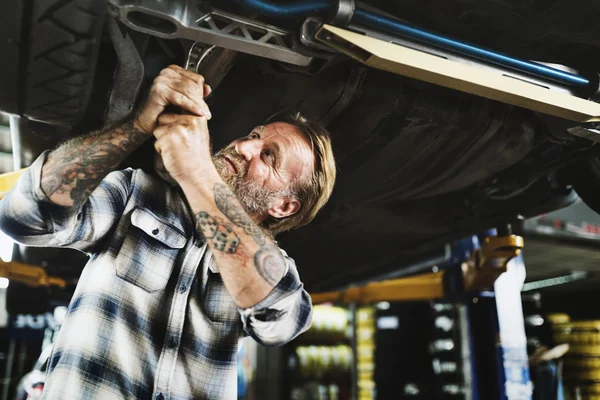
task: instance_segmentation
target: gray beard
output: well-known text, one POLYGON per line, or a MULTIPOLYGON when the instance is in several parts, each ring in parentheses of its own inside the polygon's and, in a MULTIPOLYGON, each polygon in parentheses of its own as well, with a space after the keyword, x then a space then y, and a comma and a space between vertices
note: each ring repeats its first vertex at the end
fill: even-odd
MULTIPOLYGON (((268 211, 274 199, 284 196, 288 194, 287 190, 269 190, 261 187, 253 181, 247 178, 247 171, 244 163, 239 155, 232 149, 226 149, 221 150, 213 156, 212 160, 219 174, 225 183, 229 186, 248 214, 256 221, 263 219, 268 215, 268 211), (226 154, 235 165, 238 172, 237 174, 233 173, 224 157, 226 154)), ((155 152, 154 165, 155 170, 160 177, 172 186, 177 186, 177 182, 173 179, 165 168, 162 159, 159 154, 155 152)))
POLYGON ((261 187, 254 181, 248 179, 244 161, 233 149, 226 148, 221 150, 213 156, 213 162, 219 174, 224 181, 232 190, 248 214, 255 219, 258 218, 264 218, 268 215, 267 211, 271 207, 273 200, 287 195, 288 190, 271 190, 261 187), (225 161, 225 154, 234 163, 238 173, 236 174, 231 171, 227 161, 225 161))

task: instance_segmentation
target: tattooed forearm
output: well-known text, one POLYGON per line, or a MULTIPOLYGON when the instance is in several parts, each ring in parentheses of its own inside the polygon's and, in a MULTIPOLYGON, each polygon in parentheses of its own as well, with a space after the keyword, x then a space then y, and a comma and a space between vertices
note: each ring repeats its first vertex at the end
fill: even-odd
MULTIPOLYGON (((240 243, 240 238, 236 235, 231 226, 220 219, 212 216, 205 212, 201 212, 197 214, 197 228, 208 242, 217 250, 232 254, 236 252, 240 243)), ((285 261, 282 254, 276 246, 269 244, 263 244, 254 255, 254 262, 256 269, 262 278, 268 283, 273 286, 277 284, 282 277, 285 266, 285 261)))
POLYGON ((216 184, 214 187, 214 195, 216 204, 220 211, 234 224, 244 229, 245 233, 253 237, 256 243, 262 246, 266 244, 266 237, 262 229, 253 222, 249 217, 246 212, 241 206, 229 187, 224 184, 216 184))
POLYGON ((226 218, 215 217, 203 211, 196 214, 197 230, 201 233, 212 248, 236 257, 240 261, 239 265, 244 266, 253 260, 256 270, 263 280, 271 286, 275 286, 281 279, 285 270, 286 262, 280 250, 268 239, 268 235, 257 225, 251 219, 227 185, 217 183, 214 187, 214 197, 216 205, 226 218), (242 241, 247 240, 243 235, 238 236, 234 230, 234 226, 242 228, 244 233, 253 239, 259 247, 255 253, 247 253, 248 246, 242 246, 242 241))
POLYGON ((132 124, 128 124, 72 139, 66 142, 50 153, 42 169, 41 188, 51 201, 61 205, 69 206, 82 204, 106 175, 117 167, 125 157, 138 147, 151 136, 134 129, 132 124))
POLYGON ((235 253, 240 242, 240 240, 231 227, 214 218, 204 211, 197 214, 197 222, 198 230, 202 233, 206 240, 211 242, 215 249, 229 253, 235 253))

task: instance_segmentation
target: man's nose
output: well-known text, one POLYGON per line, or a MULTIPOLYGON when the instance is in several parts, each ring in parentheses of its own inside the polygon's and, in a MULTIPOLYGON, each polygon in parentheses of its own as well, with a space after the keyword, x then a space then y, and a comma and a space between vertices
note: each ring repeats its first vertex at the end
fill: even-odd
POLYGON ((243 140, 237 143, 234 147, 237 153, 244 157, 247 161, 251 161, 252 158, 259 156, 262 149, 262 140, 258 139, 250 139, 248 140, 243 140))

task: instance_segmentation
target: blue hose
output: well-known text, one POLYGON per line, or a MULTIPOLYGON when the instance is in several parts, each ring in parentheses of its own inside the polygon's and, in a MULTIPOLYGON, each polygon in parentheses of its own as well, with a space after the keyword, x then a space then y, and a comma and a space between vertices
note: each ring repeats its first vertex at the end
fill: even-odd
POLYGON ((407 38, 453 52, 505 67, 532 75, 544 78, 578 89, 589 89, 590 81, 583 77, 543 65, 514 58, 469 44, 451 39, 446 37, 409 26, 391 18, 360 9, 357 9, 352 20, 354 23, 375 29, 380 29, 403 38, 407 38))
POLYGON ((319 15, 329 11, 333 8, 334 4, 331 0, 311 0, 307 1, 299 0, 292 2, 273 3, 265 0, 235 0, 235 2, 241 6, 259 13, 261 15, 272 17, 282 17, 286 18, 297 17, 305 17, 319 15))
MULTIPOLYGON (((376 30, 381 30, 402 38, 406 38, 463 55, 489 63, 498 65, 530 75, 546 79, 583 92, 594 92, 591 82, 584 77, 536 63, 518 59, 446 37, 407 25, 395 19, 356 7, 352 22, 376 30)), ((337 2, 330 0, 313 0, 276 3, 266 0, 234 0, 241 6, 268 17, 305 17, 319 15, 323 15, 332 11, 337 2)))

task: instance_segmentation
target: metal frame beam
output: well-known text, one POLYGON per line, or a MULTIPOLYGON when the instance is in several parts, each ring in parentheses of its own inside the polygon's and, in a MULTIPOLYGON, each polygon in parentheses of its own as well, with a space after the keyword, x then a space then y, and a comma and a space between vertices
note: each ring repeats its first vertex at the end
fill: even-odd
POLYGON ((493 72, 489 70, 443 58, 398 44, 388 42, 325 24, 318 31, 316 36, 317 40, 371 67, 483 97, 566 119, 579 122, 591 121, 600 117, 600 104, 564 93, 551 90, 547 87, 493 72))

